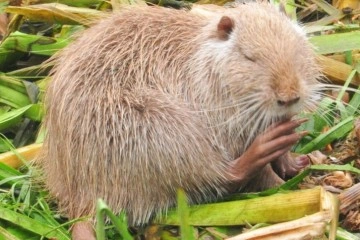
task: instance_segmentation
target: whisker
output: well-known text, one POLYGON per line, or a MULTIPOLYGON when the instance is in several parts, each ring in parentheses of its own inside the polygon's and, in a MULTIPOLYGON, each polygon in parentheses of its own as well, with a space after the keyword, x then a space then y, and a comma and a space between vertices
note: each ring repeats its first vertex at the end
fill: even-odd
MULTIPOLYGON (((344 86, 331 84, 317 84, 310 87, 317 90, 317 91, 332 90, 340 90, 344 88, 344 86)), ((355 88, 350 87, 346 87, 345 90, 348 91, 356 93, 360 93, 360 90, 355 88)))
MULTIPOLYGON (((255 114, 258 110, 257 110, 261 104, 260 102, 258 105, 255 105, 255 104, 249 108, 245 109, 240 109, 236 111, 236 114, 232 115, 230 118, 223 122, 216 125, 210 127, 220 127, 230 123, 234 121, 235 123, 242 122, 240 121, 235 121, 235 119, 244 119, 249 116, 247 115, 253 114, 253 116, 248 120, 250 121, 253 119, 255 114)), ((242 125, 241 128, 242 129, 243 129, 242 125)))
POLYGON ((249 132, 247 140, 245 142, 245 147, 248 147, 252 143, 256 136, 257 135, 261 132, 263 132, 267 126, 266 127, 266 122, 267 116, 266 111, 262 109, 259 109, 258 114, 253 116, 256 119, 252 127, 251 129, 250 127, 250 132, 249 132))
POLYGON ((250 106, 252 105, 259 101, 257 98, 258 97, 254 94, 255 95, 250 95, 246 97, 239 99, 237 103, 233 103, 225 105, 221 105, 216 107, 210 108, 204 108, 200 110, 193 110, 190 112, 197 112, 195 113, 202 112, 206 112, 219 111, 228 109, 233 108, 242 108, 244 105, 244 108, 248 108, 249 104, 250 106))
POLYGON ((320 95, 324 98, 326 97, 331 99, 333 100, 335 104, 341 104, 348 108, 349 108, 355 111, 355 112, 359 112, 360 110, 357 108, 353 106, 348 103, 344 102, 340 100, 334 99, 334 97, 328 94, 324 93, 323 93, 320 95))
MULTIPOLYGON (((332 125, 333 123, 332 117, 333 118, 335 118, 339 116, 339 110, 335 108, 334 109, 319 105, 320 104, 316 101, 311 100, 313 99, 308 99, 304 106, 304 110, 308 110, 316 114, 325 121, 328 125, 332 125)), ((336 103, 336 102, 337 101, 333 102, 336 103)))

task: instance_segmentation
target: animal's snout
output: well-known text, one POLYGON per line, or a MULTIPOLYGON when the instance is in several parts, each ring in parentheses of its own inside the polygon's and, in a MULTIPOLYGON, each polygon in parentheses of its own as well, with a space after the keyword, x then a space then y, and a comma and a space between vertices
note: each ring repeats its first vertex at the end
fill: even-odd
POLYGON ((278 99, 277 102, 278 106, 285 107, 287 107, 293 105, 299 101, 300 99, 300 97, 298 96, 295 97, 287 99, 278 99))

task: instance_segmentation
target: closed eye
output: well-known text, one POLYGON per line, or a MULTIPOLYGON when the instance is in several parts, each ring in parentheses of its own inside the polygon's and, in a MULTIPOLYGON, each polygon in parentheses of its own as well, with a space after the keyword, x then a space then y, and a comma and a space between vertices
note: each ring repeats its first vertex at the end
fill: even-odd
POLYGON ((246 59, 252 62, 256 62, 256 60, 254 58, 247 55, 244 55, 245 59, 246 59))

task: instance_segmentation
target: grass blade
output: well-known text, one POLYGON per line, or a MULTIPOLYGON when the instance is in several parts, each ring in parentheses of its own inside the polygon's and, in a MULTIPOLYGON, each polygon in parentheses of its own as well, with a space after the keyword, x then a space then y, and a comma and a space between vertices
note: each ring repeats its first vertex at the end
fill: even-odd
POLYGON ((128 228, 127 220, 125 214, 122 212, 119 217, 115 216, 114 214, 105 203, 103 200, 99 199, 97 203, 96 218, 97 219, 96 226, 96 234, 97 240, 105 240, 105 221, 104 223, 105 216, 109 217, 111 221, 114 225, 123 238, 125 240, 133 240, 133 238, 130 233, 129 233, 127 228, 128 228))
POLYGON ((336 97, 336 102, 341 114, 342 119, 344 119, 349 116, 351 116, 347 110, 349 109, 349 105, 348 107, 345 107, 341 100, 343 97, 346 91, 355 75, 357 71, 355 70, 353 70, 350 74, 345 82, 345 83, 338 94, 337 99, 336 97))
POLYGON ((189 221, 189 207, 187 204, 187 198, 185 192, 181 189, 180 188, 177 192, 177 198, 178 212, 180 220, 180 224, 181 238, 183 240, 194 240, 194 231, 193 227, 190 226, 189 221))
POLYGON ((28 96, 22 93, 8 87, 6 87, 2 85, 0 85, 0 102, 4 103, 12 107, 16 108, 20 108, 25 106, 31 104, 30 100, 28 96))
POLYGON ((326 13, 330 15, 334 15, 340 12, 340 10, 338 10, 338 9, 327 2, 323 0, 312 0, 312 2, 313 2, 326 12, 326 13))
POLYGON ((338 52, 343 52, 358 49, 360 49, 360 31, 352 31, 354 32, 345 33, 341 33, 326 35, 316 36, 312 37, 309 39, 311 43, 315 46, 315 49, 318 54, 326 54, 338 52))
POLYGON ((59 240, 70 240, 70 239, 67 233, 62 232, 59 228, 42 223, 39 222, 23 214, 18 213, 12 210, 0 206, 0 218, 7 221, 11 222, 27 230, 49 238, 55 238, 59 240))
POLYGON ((358 88, 356 92, 354 94, 346 108, 347 111, 349 115, 353 115, 359 111, 360 103, 360 88, 358 88))
POLYGON ((19 123, 22 119, 22 118, 26 111, 30 109, 33 105, 28 105, 28 106, 7 112, 1 115, 0 116, 0 131, 6 129, 19 123))
POLYGON ((26 111, 25 112, 25 117, 26 117, 34 121, 41 121, 44 115, 44 109, 42 104, 34 104, 26 111))
POLYGON ((92 6, 100 3, 104 1, 102 0, 75 0, 77 1, 71 0, 38 0, 39 3, 55 3, 53 2, 64 4, 71 6, 78 7, 90 7, 92 6))
POLYGON ((305 154, 315 150, 321 149, 323 147, 337 139, 339 139, 343 137, 353 129, 353 123, 354 117, 350 116, 339 123, 333 127, 328 131, 322 134, 321 134, 313 140, 307 144, 301 149, 300 149, 299 153, 305 154))
POLYGON ((0 162, 0 185, 2 185, 6 184, 7 186, 10 185, 10 186, 15 184, 19 179, 24 178, 24 175, 18 171, 5 164, 0 162))
POLYGON ((359 237, 341 228, 338 228, 337 231, 337 236, 336 240, 359 240, 359 237))
POLYGON ((314 165, 310 166, 310 169, 313 170, 319 170, 336 171, 347 171, 355 173, 360 175, 360 169, 354 167, 348 164, 346 165, 333 165, 321 164, 317 164, 319 165, 314 165))
POLYGON ((36 35, 25 34, 20 32, 14 32, 1 43, 0 48, 0 52, 9 52, 18 51, 26 53, 32 53, 45 56, 51 56, 59 50, 63 48, 68 44, 70 40, 58 38, 54 38, 36 35))
POLYGON ((21 240, 21 239, 16 237, 16 236, 13 235, 4 228, 0 226, 0 239, 13 240, 21 240))
POLYGON ((22 81, 22 80, 19 79, 14 77, 8 76, 6 74, 2 73, 0 73, 0 84, 3 86, 8 87, 17 91, 23 94, 27 94, 26 89, 22 81))

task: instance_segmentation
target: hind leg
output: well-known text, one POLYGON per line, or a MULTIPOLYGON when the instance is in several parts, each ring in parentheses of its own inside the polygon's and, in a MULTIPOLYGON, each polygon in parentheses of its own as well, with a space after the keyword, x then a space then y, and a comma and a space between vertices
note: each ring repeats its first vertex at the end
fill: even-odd
POLYGON ((292 156, 291 152, 287 152, 287 153, 283 155, 277 160, 272 163, 272 166, 274 170, 280 177, 285 178, 286 176, 290 177, 294 176, 300 171, 310 164, 309 159, 306 155, 292 156))
POLYGON ((246 192, 250 192, 261 191, 274 187, 279 186, 284 183, 284 180, 282 179, 275 173, 270 164, 267 164, 264 168, 260 169, 257 175, 246 184, 241 190, 246 192))
POLYGON ((84 221, 82 222, 78 222, 73 225, 71 231, 72 234, 71 235, 73 240, 96 240, 95 234, 92 223, 88 221, 84 221))

